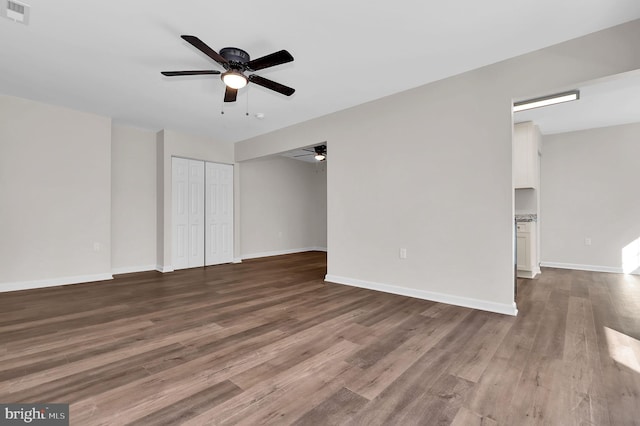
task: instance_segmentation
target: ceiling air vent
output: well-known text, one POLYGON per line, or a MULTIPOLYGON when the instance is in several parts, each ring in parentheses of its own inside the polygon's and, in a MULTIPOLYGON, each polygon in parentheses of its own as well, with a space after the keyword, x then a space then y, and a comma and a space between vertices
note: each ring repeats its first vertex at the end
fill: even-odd
POLYGON ((13 0, 0 0, 0 15, 9 19, 26 25, 29 21, 30 10, 30 6, 26 4, 13 0))

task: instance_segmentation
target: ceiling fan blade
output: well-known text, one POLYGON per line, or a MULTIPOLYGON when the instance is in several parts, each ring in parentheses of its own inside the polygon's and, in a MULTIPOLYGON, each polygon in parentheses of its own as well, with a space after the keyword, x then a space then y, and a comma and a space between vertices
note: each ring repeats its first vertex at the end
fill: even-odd
POLYGON ((282 94, 286 96, 291 96, 295 91, 295 89, 289 87, 276 82, 254 74, 253 74, 248 77, 249 81, 264 87, 282 94))
POLYGON ((163 75, 168 76, 179 76, 198 75, 202 75, 219 74, 222 72, 215 70, 197 70, 195 71, 165 71, 161 72, 163 75))
POLYGON ((197 37, 190 35, 182 35, 181 37, 188 42, 205 54, 215 61, 222 65, 227 69, 228 61, 197 37))
POLYGON ((235 102, 237 97, 237 89, 229 88, 231 87, 226 86, 224 100, 224 102, 235 102))
POLYGON ((309 154, 296 155, 293 157, 298 157, 307 156, 314 155, 313 153, 309 153, 309 154))
POLYGON ((247 65, 251 69, 255 71, 266 68, 290 62, 294 60, 292 56, 287 50, 282 50, 265 56, 249 61, 247 65))

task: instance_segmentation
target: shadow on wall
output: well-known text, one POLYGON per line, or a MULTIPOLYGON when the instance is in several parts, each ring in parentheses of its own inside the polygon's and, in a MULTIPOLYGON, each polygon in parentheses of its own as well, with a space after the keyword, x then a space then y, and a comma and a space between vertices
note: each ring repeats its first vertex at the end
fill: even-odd
POLYGON ((622 258, 622 265, 623 273, 628 274, 640 274, 640 236, 630 243, 623 248, 621 252, 622 258))

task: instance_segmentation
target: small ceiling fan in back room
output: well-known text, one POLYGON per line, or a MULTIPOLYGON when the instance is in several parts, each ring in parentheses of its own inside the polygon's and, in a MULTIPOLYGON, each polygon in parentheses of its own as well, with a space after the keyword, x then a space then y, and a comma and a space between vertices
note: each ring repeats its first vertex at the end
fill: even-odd
POLYGON ((309 152, 308 154, 297 155, 293 157, 302 157, 312 155, 314 155, 315 160, 319 161, 323 161, 326 160, 327 153, 326 150, 326 145, 322 144, 324 145, 315 146, 312 150, 304 148, 301 150, 309 152))
POLYGON ((255 74, 246 75, 247 72, 252 72, 290 62, 294 60, 291 54, 285 50, 280 51, 252 60, 247 52, 241 49, 233 47, 228 47, 221 49, 219 54, 197 37, 190 35, 182 35, 181 37, 223 67, 225 71, 211 70, 177 71, 163 71, 162 74, 168 77, 198 75, 216 75, 221 74, 221 79, 226 84, 224 102, 235 102, 238 90, 244 87, 250 82, 290 97, 296 90, 292 88, 255 74))

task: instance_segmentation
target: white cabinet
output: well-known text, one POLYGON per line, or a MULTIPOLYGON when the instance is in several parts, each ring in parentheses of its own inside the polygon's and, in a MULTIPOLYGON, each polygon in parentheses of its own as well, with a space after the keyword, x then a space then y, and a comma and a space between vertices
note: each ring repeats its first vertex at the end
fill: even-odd
POLYGON ((516 243, 517 257, 517 273, 518 277, 527 278, 533 278, 540 273, 537 257, 537 247, 536 224, 535 222, 518 222, 517 225, 516 243))
POLYGON ((539 160, 538 155, 540 148, 540 133, 538 127, 532 122, 522 122, 514 125, 513 138, 513 180, 514 188, 518 189, 529 188, 538 188, 539 184, 539 160))
POLYGON ((518 233, 516 237, 517 245, 517 266, 519 271, 527 267, 530 263, 530 259, 529 240, 528 235, 518 233))

